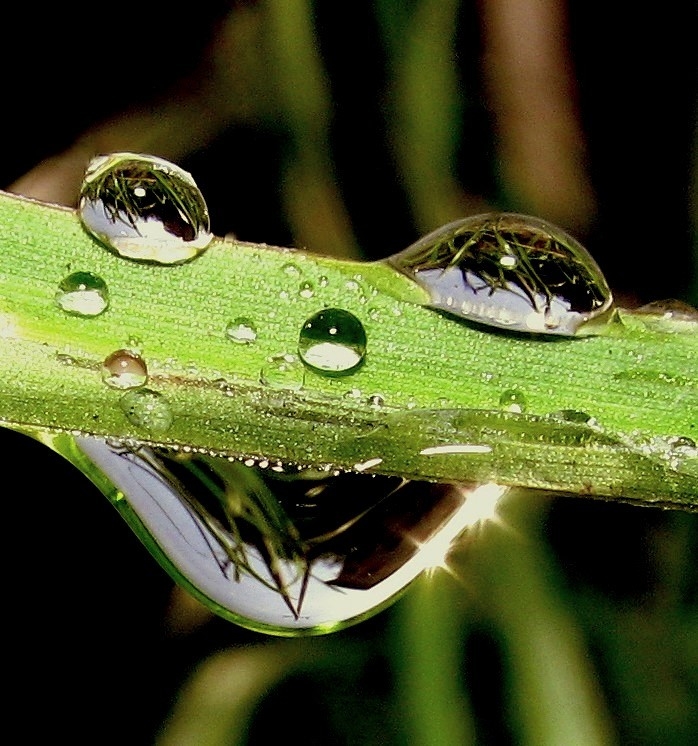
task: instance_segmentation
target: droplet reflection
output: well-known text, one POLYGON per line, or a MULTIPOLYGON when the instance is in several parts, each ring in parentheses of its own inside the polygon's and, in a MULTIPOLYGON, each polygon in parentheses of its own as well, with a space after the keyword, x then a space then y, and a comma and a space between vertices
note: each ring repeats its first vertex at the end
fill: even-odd
MULTIPOLYGON (((327 633, 369 617, 393 601, 425 569, 441 563, 453 544, 469 526, 485 519, 475 497, 490 484, 474 491, 455 485, 408 482, 398 477, 381 477, 352 473, 320 480, 316 472, 291 479, 285 475, 203 455, 183 457, 159 450, 112 447, 99 439, 76 439, 80 451, 106 476, 122 499, 115 504, 171 574, 218 613, 248 628, 283 635, 327 633)), ((506 488, 496 488, 497 499, 486 488, 489 517, 506 488)))
POLYGON ((121 257, 160 264, 176 264, 190 260, 204 251, 212 239, 208 211, 203 196, 190 174, 174 164, 154 156, 130 153, 116 153, 94 158, 87 167, 81 190, 78 210, 81 221, 87 232, 121 257))
POLYGON ((511 213, 492 213, 463 219, 440 228, 386 261, 428 291, 431 306, 470 321, 511 331, 567 336, 594 333, 612 318, 614 308, 611 292, 601 271, 584 247, 559 228, 540 219, 511 213))

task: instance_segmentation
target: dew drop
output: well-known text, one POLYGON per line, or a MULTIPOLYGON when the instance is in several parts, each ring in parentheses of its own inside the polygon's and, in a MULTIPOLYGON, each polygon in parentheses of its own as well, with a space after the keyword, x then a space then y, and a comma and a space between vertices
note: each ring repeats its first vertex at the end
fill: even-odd
POLYGON ((405 250, 385 260, 392 266, 415 281, 427 291, 430 297, 429 306, 469 321, 511 331, 569 336, 594 334, 615 315, 612 294, 600 269, 583 246, 559 228, 538 218, 510 213, 491 213, 466 218, 447 225, 426 236, 405 250))
POLYGON ((204 199, 191 174, 172 163, 154 156, 130 153, 116 153, 97 157, 88 164, 81 190, 78 210, 81 221, 87 232, 118 255, 129 259, 167 265, 185 262, 201 254, 212 240, 208 211, 204 199))
POLYGON ((571 409, 563 409, 555 412, 550 415, 553 419, 565 422, 576 424, 587 425, 598 428, 598 421, 594 417, 583 411, 571 409))
POLYGON ((384 406, 385 402, 384 397, 380 394, 371 394, 367 399, 367 403, 371 406, 378 409, 384 406))
POLYGON ((682 321, 698 321, 698 309, 682 301, 675 299, 668 299, 660 301, 654 301, 637 308, 634 313, 650 316, 656 316, 666 320, 672 319, 682 321))
POLYGON ((238 344, 247 345, 254 343, 257 338, 257 330, 253 321, 246 317, 237 317, 227 326, 226 331, 227 337, 238 344))
POLYGON ((160 436, 167 432, 173 423, 173 415, 167 400, 158 392, 145 388, 138 388, 125 392, 119 402, 121 408, 130 423, 149 432, 153 436, 160 436))
POLYGON ((104 360, 101 371, 102 379, 108 386, 118 389, 133 389, 144 385, 147 381, 147 366, 142 357, 133 351, 126 349, 121 349, 112 353, 104 360))
POLYGON ((525 397, 520 390, 511 388, 513 389, 508 389, 502 393, 499 399, 500 406, 506 411, 514 413, 522 413, 526 410, 527 404, 525 397))
MULTIPOLYGON (((268 459, 249 459, 243 463, 201 454, 181 455, 161 449, 110 445, 96 438, 74 440, 82 469, 89 458, 91 477, 97 472, 99 484, 109 484, 129 508, 121 512, 159 562, 214 612, 244 627, 271 634, 288 635, 326 634, 367 619, 394 601, 426 569, 442 563, 463 532, 475 524, 472 508, 479 489, 467 490, 459 486, 413 482, 396 477, 350 472, 336 475, 336 470, 277 474, 268 459), (234 495, 236 510, 230 510, 230 498, 234 495)), ((356 465, 369 471, 381 462, 377 456, 356 465)))
POLYGON ((299 338, 298 348, 301 359, 311 369, 325 375, 340 376, 352 373, 359 367, 365 358, 367 341, 365 330, 360 320, 348 311, 336 308, 327 308, 311 316, 302 326, 299 338))
POLYGON ((287 276, 295 278, 299 278, 302 274, 301 270, 296 264, 292 263, 287 263, 282 266, 282 270, 287 276))
POLYGON ((315 289, 313 284, 309 281, 305 281, 300 284, 299 289, 299 293, 300 297, 307 299, 314 297, 315 293, 315 289))
POLYGON ((55 297, 55 301, 59 308, 72 315, 87 317, 98 316, 106 310, 109 304, 109 292, 105 281, 99 276, 90 272, 79 271, 66 276, 59 284, 55 297))
POLYGON ((263 385, 275 388, 286 388, 295 390, 302 389, 304 382, 304 369, 299 360, 298 356, 288 353, 278 355, 270 356, 260 373, 260 381, 263 385))

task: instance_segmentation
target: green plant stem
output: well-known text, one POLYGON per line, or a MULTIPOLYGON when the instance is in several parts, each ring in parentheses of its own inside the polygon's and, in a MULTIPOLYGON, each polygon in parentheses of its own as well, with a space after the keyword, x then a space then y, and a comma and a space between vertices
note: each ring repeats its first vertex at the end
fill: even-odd
POLYGON ((6 426, 36 434, 64 431, 196 449, 222 455, 257 458, 302 466, 347 470, 374 459, 371 471, 428 480, 487 481, 691 508, 698 504, 698 461, 688 448, 679 457, 666 438, 695 438, 698 432, 698 336, 696 323, 623 312, 603 336, 552 340, 487 332, 426 309, 424 292, 385 264, 344 261, 277 248, 216 239, 200 258, 179 266, 146 265, 122 259, 95 243, 83 232, 75 212, 0 193, 0 419, 6 426), (297 359, 298 334, 307 318, 326 307, 342 307, 360 318, 369 342, 364 364, 348 377, 329 377, 304 367, 297 359), (148 363, 148 387, 160 394, 174 418, 168 430, 155 432, 131 423, 119 403, 122 394, 101 382, 100 363, 116 349, 136 346, 148 363), (59 281, 72 271, 90 271, 102 276, 110 289, 110 307, 94 319, 68 315, 54 301, 59 281), (236 345, 226 334, 226 326, 237 317, 248 317, 258 329, 256 342, 236 345), (499 397, 513 387, 527 400, 523 413, 503 412, 499 397), (424 449, 453 444, 475 446, 469 453, 430 455, 424 449), (598 423, 570 422, 551 415, 564 409, 585 413, 598 423), (301 283, 310 283, 311 293, 300 293, 301 283))

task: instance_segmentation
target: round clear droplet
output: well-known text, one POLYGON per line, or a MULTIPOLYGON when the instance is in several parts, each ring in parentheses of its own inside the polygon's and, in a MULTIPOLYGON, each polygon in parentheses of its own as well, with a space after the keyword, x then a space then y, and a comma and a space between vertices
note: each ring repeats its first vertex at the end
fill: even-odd
POLYGON ((612 294, 599 267, 582 245, 558 227, 537 218, 511 213, 492 213, 463 219, 440 228, 386 261, 425 289, 430 297, 430 306, 469 321, 510 331, 567 336, 592 334, 613 318, 614 308, 612 294))
POLYGON ((65 312, 76 316, 89 317, 98 316, 106 310, 109 304, 109 294, 106 282, 99 276, 90 272, 79 271, 66 276, 59 284, 55 297, 56 304, 65 312))
POLYGON ((142 357, 133 351, 126 349, 121 349, 112 353, 104 360, 101 373, 102 379, 108 386, 118 389, 131 389, 143 386, 147 381, 147 366, 142 357))
POLYGON ((298 348, 301 359, 311 369, 322 374, 340 376, 352 373, 359 367, 365 358, 367 342, 366 332, 361 321, 351 313, 345 310, 336 308, 327 308, 315 314, 304 323, 300 332, 298 348))
POLYGON ((152 436, 159 436, 165 434, 173 424, 173 415, 167 400, 158 392, 145 388, 138 388, 125 392, 119 402, 121 408, 130 423, 145 430, 152 436))
POLYGON ((507 411, 515 413, 523 413, 526 409, 527 403, 525 397, 522 392, 517 389, 511 388, 513 389, 508 389, 501 394, 499 401, 500 406, 507 411))
POLYGON ((226 335, 233 341, 239 344, 248 345, 254 343, 257 338, 257 330, 253 321, 246 317, 238 317, 231 322, 226 329, 226 335))
POLYGON ((178 264, 192 259, 202 253, 212 240, 208 210, 201 192, 190 174, 176 165, 155 156, 130 153, 116 153, 94 158, 87 168, 80 194, 79 213, 83 226, 93 237, 122 257, 140 261, 162 264, 178 264))

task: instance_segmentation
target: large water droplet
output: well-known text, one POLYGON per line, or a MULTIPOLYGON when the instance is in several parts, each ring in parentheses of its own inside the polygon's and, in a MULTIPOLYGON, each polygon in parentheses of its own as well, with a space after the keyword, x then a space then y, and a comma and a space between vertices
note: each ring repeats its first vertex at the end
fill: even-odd
POLYGON ((120 349, 109 355, 104 361, 102 367, 102 379, 109 386, 118 389, 130 389, 142 386, 147 382, 147 366, 142 357, 133 351, 126 349, 120 349))
POLYGON ((88 166, 80 193, 79 214, 86 231, 119 255, 131 259, 162 264, 175 264, 187 261, 202 253, 212 239, 208 211, 202 195, 190 174, 174 164, 153 156, 129 153, 117 153, 94 158, 88 166))
POLYGON ((422 571, 443 562, 455 540, 475 521, 472 508, 478 495, 459 486, 408 482, 400 478, 351 473, 325 478, 315 472, 299 474, 298 478, 203 455, 176 456, 172 453, 146 448, 112 447, 99 439, 76 439, 84 467, 85 456, 105 475, 120 497, 115 504, 156 557, 174 577, 217 613, 248 628, 269 633, 287 635, 331 632, 371 616, 391 603, 422 571))
POLYGON ((109 292, 105 281, 97 275, 90 272, 79 271, 66 276, 59 284, 55 297, 56 304, 65 312, 76 316, 91 317, 98 316, 106 310, 109 303, 109 292))
POLYGON ((492 213, 463 219, 440 228, 385 261, 429 291, 431 306, 470 321, 512 331, 569 336, 592 333, 614 316, 612 295, 600 269, 583 246, 560 229, 540 219, 511 213, 492 213))
POLYGON ((125 392, 119 402, 121 408, 130 423, 145 430, 153 437, 164 435, 173 423, 173 415, 167 400, 158 392, 145 388, 139 388, 125 392))
POLYGON ((346 310, 335 308, 327 308, 311 316, 303 325, 300 333, 298 346, 300 357, 309 368, 325 375, 341 376, 354 372, 363 361, 366 353, 367 337, 362 323, 358 318, 346 310))

